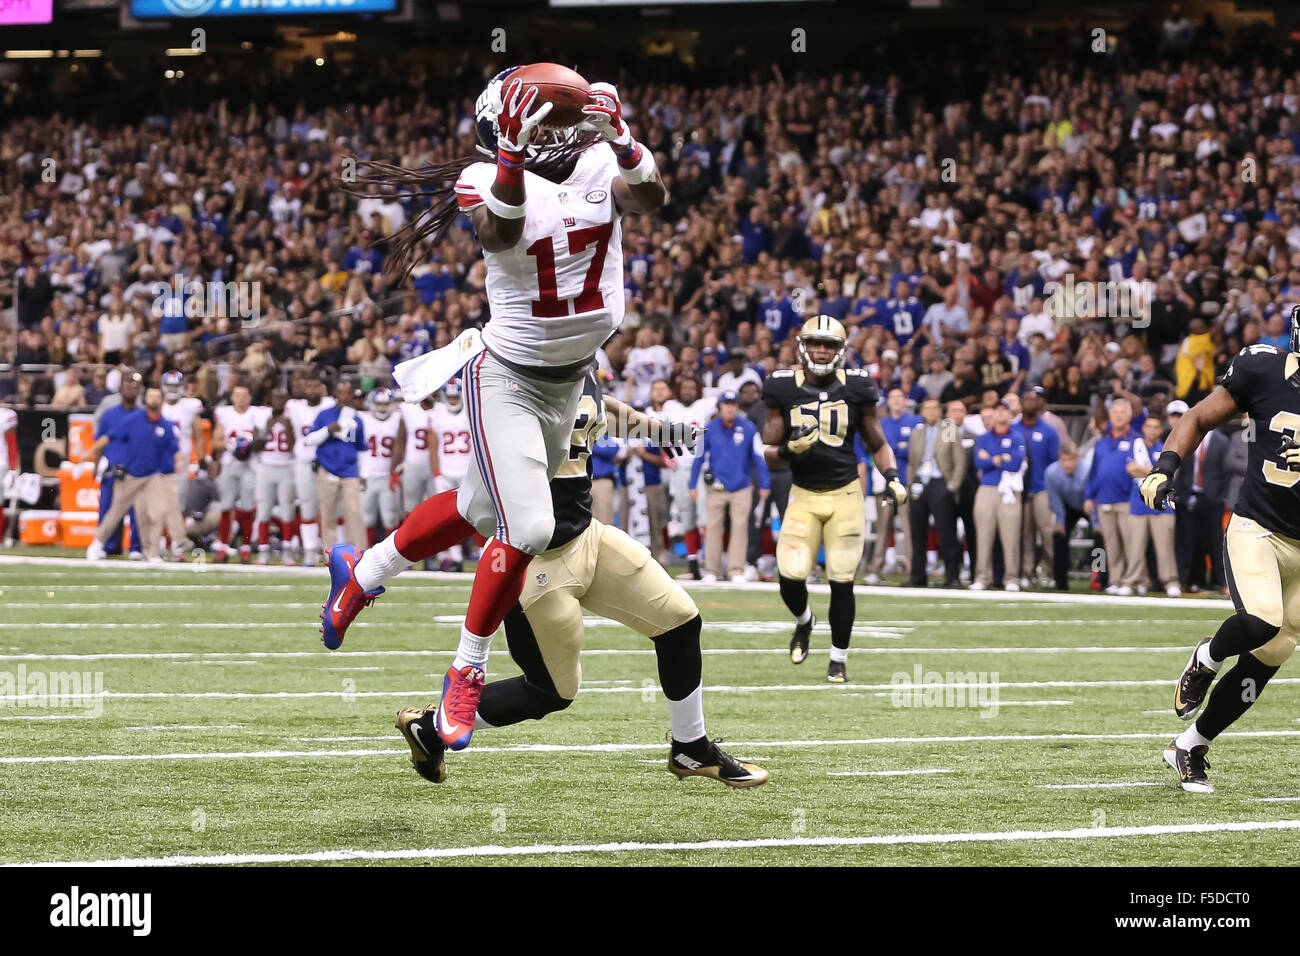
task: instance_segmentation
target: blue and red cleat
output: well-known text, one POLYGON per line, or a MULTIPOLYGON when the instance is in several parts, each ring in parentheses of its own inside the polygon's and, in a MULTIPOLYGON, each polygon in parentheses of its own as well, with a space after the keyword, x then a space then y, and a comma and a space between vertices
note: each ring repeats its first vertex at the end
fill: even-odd
POLYGON ((469 665, 458 670, 454 666, 449 668, 444 678, 441 698, 435 717, 435 726, 442 741, 452 750, 459 751, 468 746, 475 726, 477 711, 486 675, 483 669, 474 665, 469 665))
POLYGON ((367 592, 362 590, 356 580, 354 568, 361 555, 353 545, 341 544, 331 548, 327 562, 331 580, 331 588, 321 616, 322 626, 321 631, 323 644, 331 651, 341 646, 348 628, 363 608, 370 605, 374 599, 386 592, 383 587, 367 592))

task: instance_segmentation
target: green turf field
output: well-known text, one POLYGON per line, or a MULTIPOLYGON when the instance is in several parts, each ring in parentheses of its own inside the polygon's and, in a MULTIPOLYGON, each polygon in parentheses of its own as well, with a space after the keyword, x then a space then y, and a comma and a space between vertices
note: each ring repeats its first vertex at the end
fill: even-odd
MULTIPOLYGON (((1158 753, 1182 724, 1171 713, 1172 683, 1194 642, 1214 629, 1227 609, 1178 600, 1053 602, 1030 594, 979 600, 899 589, 862 590, 847 686, 824 683, 829 632, 818 624, 812 657, 798 668, 787 662, 788 622, 774 587, 695 589, 705 620, 705 706, 711 735, 772 771, 768 785, 736 792, 704 779, 679 782, 666 771, 668 721, 649 642, 617 626, 589 620, 583 692, 573 707, 544 721, 476 734, 470 751, 447 756, 451 778, 439 787, 415 776, 392 722, 399 706, 432 702, 456 642, 469 579, 410 574, 363 614, 341 651, 326 652, 316 634, 324 572, 5 562, 0 572, 0 862, 203 859, 230 862, 394 861, 403 863, 600 864, 1290 864, 1300 837, 1300 764, 1290 756, 1299 731, 1296 677, 1285 668, 1244 721, 1210 753, 1216 796, 1184 794, 1158 753), (70 681, 74 671, 104 697, 38 708, 39 680, 70 681), (918 676, 950 686, 903 688, 891 681, 918 676)), ((499 635, 490 677, 516 674, 499 635)), ((824 618, 824 588, 812 606, 824 618)))

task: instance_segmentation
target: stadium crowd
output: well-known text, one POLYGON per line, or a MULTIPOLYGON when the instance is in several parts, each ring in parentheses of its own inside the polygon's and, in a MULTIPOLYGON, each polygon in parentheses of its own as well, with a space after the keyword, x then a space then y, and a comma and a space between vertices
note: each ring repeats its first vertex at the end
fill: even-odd
MULTIPOLYGON (((701 410, 724 394, 762 431, 761 383, 773 370, 797 364, 792 333, 808 315, 831 314, 849 329, 848 365, 868 370, 880 386, 881 418, 915 495, 907 515, 875 512, 863 572, 870 583, 893 570, 925 585, 925 563, 946 581, 1011 587, 1063 580, 1074 526, 1104 549, 1095 583, 1118 592, 1222 588, 1218 544, 1246 456, 1226 432, 1204 445, 1176 516, 1144 514, 1135 490, 1174 417, 1208 393, 1238 350, 1259 342, 1287 348, 1290 305, 1300 304, 1300 68, 1222 52, 1152 63, 1027 59, 974 85, 980 92, 942 103, 913 94, 907 75, 869 71, 786 77, 777 69, 726 85, 622 82, 626 116, 657 157, 671 195, 662 216, 624 218, 627 321, 599 356, 609 387, 635 403, 701 410), (908 435, 937 426, 962 448, 936 462, 909 452, 908 435)), ((16 333, 0 329, 0 399, 12 407, 97 408, 137 371, 146 390, 176 369, 208 418, 244 385, 255 407, 270 407, 272 389, 349 379, 362 393, 391 386, 391 368, 489 319, 483 265, 464 217, 400 285, 384 279, 385 237, 422 212, 421 200, 348 186, 352 161, 373 159, 415 168, 474 152, 473 90, 501 64, 481 64, 460 79, 465 96, 438 98, 438 82, 346 109, 215 104, 119 126, 55 116, 12 120, 0 129, 0 275, 16 284, 16 333)), ((656 454, 615 448, 597 462, 598 505, 630 519, 620 488, 632 483, 646 502, 654 544, 700 532, 671 519, 656 454)), ((753 469, 753 522, 731 509, 730 575, 758 574, 783 502, 777 477, 753 469)), ((724 509, 703 509, 708 570, 720 576, 724 509)), ((718 481, 707 469, 690 483, 718 481)))

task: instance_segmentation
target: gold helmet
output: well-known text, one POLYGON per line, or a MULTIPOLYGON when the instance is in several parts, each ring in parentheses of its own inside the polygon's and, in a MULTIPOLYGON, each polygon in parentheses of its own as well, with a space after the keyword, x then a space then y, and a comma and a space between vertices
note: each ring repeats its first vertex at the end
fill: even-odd
POLYGON ((823 376, 831 374, 843 365, 847 341, 847 334, 843 325, 834 317, 826 315, 817 315, 805 321, 798 334, 798 356, 806 371, 815 376, 823 376), (836 352, 831 362, 827 364, 814 363, 805 345, 810 341, 818 341, 832 344, 836 352))

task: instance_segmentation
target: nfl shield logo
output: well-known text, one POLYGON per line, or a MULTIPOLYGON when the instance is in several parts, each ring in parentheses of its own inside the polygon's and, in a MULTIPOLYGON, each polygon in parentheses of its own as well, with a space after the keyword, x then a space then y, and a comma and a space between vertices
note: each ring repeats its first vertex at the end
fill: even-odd
POLYGON ((541 572, 536 575, 536 582, 539 587, 545 587, 548 582, 548 576, 546 572, 541 572))

